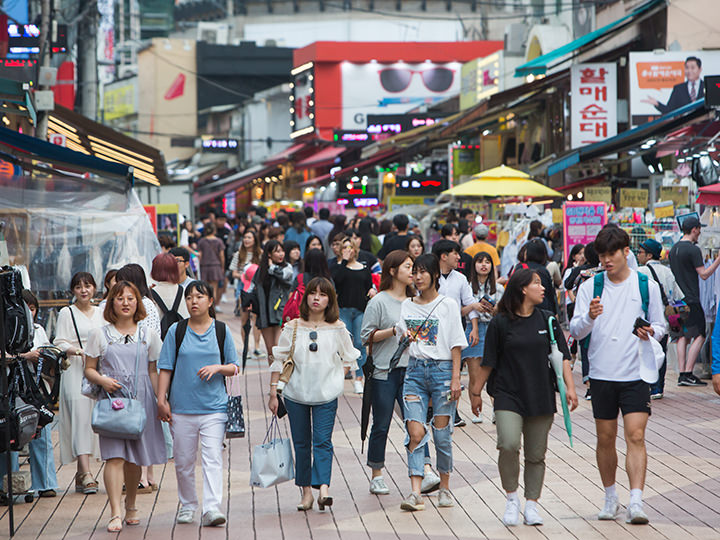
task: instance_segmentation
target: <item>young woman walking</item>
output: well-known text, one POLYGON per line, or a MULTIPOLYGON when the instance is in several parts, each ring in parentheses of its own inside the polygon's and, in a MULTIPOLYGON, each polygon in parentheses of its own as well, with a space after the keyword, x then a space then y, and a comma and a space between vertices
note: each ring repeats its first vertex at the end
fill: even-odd
POLYGON ((291 265, 285 261, 285 253, 282 246, 278 241, 270 240, 265 245, 263 253, 259 267, 253 278, 253 282, 257 295, 259 310, 257 325, 261 332, 266 348, 268 356, 268 364, 272 364, 272 349, 277 345, 281 331, 283 309, 291 291, 291 286, 293 279, 293 273, 291 265))
POLYGON ((424 510, 424 503, 421 497, 424 462, 424 450, 430 438, 427 416, 430 399, 433 404, 432 430, 437 456, 436 467, 440 474, 439 507, 455 506, 449 488, 449 478, 452 471, 452 434, 456 403, 461 394, 460 375, 461 352, 468 344, 462 329, 460 307, 455 300, 438 293, 440 274, 439 261, 433 254, 424 254, 415 259, 413 266, 413 280, 419 296, 406 299, 401 306, 400 318, 396 326, 398 335, 405 336, 411 341, 409 347, 409 361, 405 378, 403 396, 406 433, 405 443, 408 457, 408 473, 411 479, 412 493, 401 503, 401 509, 411 511, 424 510))
POLYGON ((87 494, 96 494, 99 486, 90 471, 90 456, 99 457, 98 439, 90 427, 93 406, 95 402, 81 393, 81 386, 84 367, 85 348, 91 331, 104 325, 103 313, 90 303, 96 292, 95 280, 90 273, 79 272, 72 277, 70 288, 75 300, 70 306, 61 309, 58 315, 54 345, 66 352, 69 366, 62 372, 60 384, 58 422, 61 464, 68 465, 77 459, 77 472, 75 476, 75 491, 87 494))
MULTIPOLYGON (((492 318, 495 307, 501 298, 504 290, 503 286, 496 282, 496 273, 491 255, 486 252, 479 252, 473 258, 470 277, 470 284, 475 298, 475 302, 472 307, 478 314, 478 333, 479 341, 475 346, 470 346, 462 351, 462 357, 467 363, 469 371, 476 371, 480 369, 484 349, 485 337, 489 323, 492 318)), ((481 414, 476 414, 471 419, 474 424, 483 422, 481 414)), ((465 334, 468 339, 472 329, 469 324, 465 334)), ((472 388, 468 391, 472 395, 472 388)))
POLYGON ((337 292, 338 303, 340 307, 340 317, 352 336, 355 348, 361 351, 361 356, 358 362, 359 367, 355 373, 354 390, 356 394, 363 394, 363 388, 362 381, 363 377, 362 370, 366 357, 361 338, 362 317, 368 301, 376 292, 373 286, 371 271, 367 266, 357 260, 359 250, 347 236, 342 242, 341 253, 341 258, 338 264, 332 267, 331 271, 337 292))
POLYGON ((233 376, 237 371, 238 359, 232 336, 223 323, 215 322, 214 291, 205 281, 194 281, 186 288, 185 297, 190 319, 171 326, 162 347, 159 361, 158 408, 159 418, 171 425, 176 476, 181 507, 176 519, 179 524, 193 523, 198 500, 195 484, 195 471, 198 442, 201 446, 203 482, 202 526, 220 526, 227 520, 220 510, 223 490, 222 453, 227 417, 227 394, 222 376, 233 376), (218 343, 225 330, 222 354, 218 343), (178 328, 185 329, 184 333, 178 336, 178 328))
POLYGON ((223 281, 224 277, 225 259, 225 246, 222 240, 215 235, 216 231, 215 224, 211 222, 206 224, 203 230, 204 236, 198 242, 198 250, 200 254, 200 278, 210 284, 216 294, 215 303, 220 301, 218 289, 218 283, 223 281))
MULTIPOLYGON (((519 453, 522 435, 524 442, 524 491, 525 499, 524 522, 528 525, 541 525, 543 520, 538 511, 537 504, 543 485, 548 434, 556 411, 555 374, 549 364, 550 341, 547 316, 552 314, 540 310, 545 293, 540 276, 534 269, 522 269, 516 271, 508 281, 505 292, 497 307, 497 314, 490 322, 487 330, 482 368, 470 371, 471 403, 474 412, 479 414, 482 407, 481 391, 489 378, 488 391, 493 396, 497 429, 498 467, 503 488, 508 493, 503 521, 507 525, 518 525, 520 521, 520 502, 517 494, 519 471, 519 453)), ((570 355, 561 330, 555 320, 553 327, 559 348, 563 355, 563 377, 567 390, 568 404, 573 411, 578 403, 570 367, 570 355)))
POLYGON ((284 326, 279 343, 273 350, 275 360, 271 367, 270 397, 268 405, 273 414, 277 414, 278 407, 277 386, 284 361, 292 351, 295 364, 294 370, 282 393, 288 414, 295 453, 295 483, 302 488, 302 498, 296 509, 302 511, 311 509, 314 503, 312 488, 319 489, 318 505, 320 510, 333 504, 333 499, 329 494, 333 456, 332 434, 338 403, 338 397, 343 393, 345 371, 357 368, 356 360, 360 353, 354 347, 345 325, 339 319, 339 310, 333 285, 327 278, 316 277, 308 283, 300 305, 300 318, 289 322, 284 326))
POLYGON ((139 525, 136 497, 141 475, 141 467, 165 463, 167 459, 165 442, 156 404, 157 374, 156 363, 162 344, 159 335, 152 329, 138 323, 146 316, 139 290, 130 282, 118 280, 109 293, 103 317, 110 323, 91 332, 86 352, 87 356, 84 373, 89 382, 97 385, 110 395, 124 389, 120 395, 128 397, 128 392, 143 404, 146 410, 146 425, 139 440, 128 440, 106 436, 99 436, 101 457, 105 462, 104 479, 109 501, 111 518, 107 526, 108 533, 122 531, 121 504, 123 482, 126 486, 125 523, 130 526, 139 525))

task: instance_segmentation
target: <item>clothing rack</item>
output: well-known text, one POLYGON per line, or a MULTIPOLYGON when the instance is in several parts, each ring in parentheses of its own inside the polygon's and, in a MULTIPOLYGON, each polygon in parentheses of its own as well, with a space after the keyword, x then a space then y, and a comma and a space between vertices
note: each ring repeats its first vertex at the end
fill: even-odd
POLYGON ((8 375, 7 371, 9 366, 6 353, 5 318, 5 304, 3 292, 4 291, 0 290, 0 394, 1 398, 0 409, 0 414, 6 414, 5 447, 7 448, 5 453, 8 489, 9 531, 9 536, 13 537, 15 532, 14 525, 14 516, 13 505, 14 501, 12 479, 12 460, 10 446, 10 414, 11 406, 8 388, 8 375))

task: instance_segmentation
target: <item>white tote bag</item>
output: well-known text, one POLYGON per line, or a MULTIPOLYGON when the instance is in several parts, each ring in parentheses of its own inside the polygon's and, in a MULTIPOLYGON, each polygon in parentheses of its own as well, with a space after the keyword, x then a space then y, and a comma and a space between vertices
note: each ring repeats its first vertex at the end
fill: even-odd
POLYGON ((266 488, 294 479, 294 464, 290 439, 282 439, 277 421, 277 417, 273 416, 264 440, 263 444, 254 446, 252 456, 250 482, 250 486, 266 488))

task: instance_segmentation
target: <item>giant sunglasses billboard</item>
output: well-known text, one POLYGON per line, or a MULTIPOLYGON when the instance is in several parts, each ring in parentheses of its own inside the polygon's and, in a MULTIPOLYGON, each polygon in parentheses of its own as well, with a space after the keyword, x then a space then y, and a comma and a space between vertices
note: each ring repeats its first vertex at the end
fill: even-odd
POLYGON ((427 61, 420 63, 409 63, 399 62, 391 64, 374 63, 358 64, 346 62, 342 63, 342 86, 343 106, 342 129, 365 129, 367 125, 367 115, 378 114, 401 114, 423 105, 430 105, 460 93, 461 62, 435 63, 427 61))

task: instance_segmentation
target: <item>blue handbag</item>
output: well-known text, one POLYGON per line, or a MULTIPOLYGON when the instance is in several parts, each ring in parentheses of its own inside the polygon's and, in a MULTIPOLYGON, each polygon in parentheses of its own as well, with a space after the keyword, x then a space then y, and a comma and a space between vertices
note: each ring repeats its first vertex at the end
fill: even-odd
POLYGON ((106 398, 99 399, 92 411, 91 426, 93 431, 99 435, 110 438, 130 440, 136 440, 140 438, 146 425, 147 416, 144 404, 136 399, 137 395, 139 350, 142 341, 139 331, 138 338, 135 367, 134 396, 126 386, 121 384, 120 392, 126 394, 119 397, 113 397, 108 392, 103 390, 106 398))

